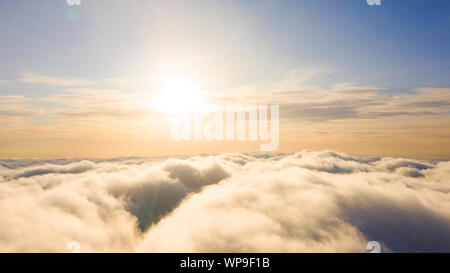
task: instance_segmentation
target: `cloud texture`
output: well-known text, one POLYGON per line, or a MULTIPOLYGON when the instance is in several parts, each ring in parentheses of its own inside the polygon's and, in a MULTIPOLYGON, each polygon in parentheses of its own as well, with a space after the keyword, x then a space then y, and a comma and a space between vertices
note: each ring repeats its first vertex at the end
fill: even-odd
POLYGON ((293 154, 226 154, 185 158, 129 158, 77 160, 71 159, 47 160, 0 160, 0 252, 31 252, 36 251, 65 252, 68 242, 79 241, 82 251, 91 252, 183 252, 312 252, 347 252, 364 251, 368 241, 379 240, 384 251, 413 252, 450 252, 450 162, 439 160, 417 160, 402 158, 357 157, 331 151, 316 152, 305 151, 293 154))

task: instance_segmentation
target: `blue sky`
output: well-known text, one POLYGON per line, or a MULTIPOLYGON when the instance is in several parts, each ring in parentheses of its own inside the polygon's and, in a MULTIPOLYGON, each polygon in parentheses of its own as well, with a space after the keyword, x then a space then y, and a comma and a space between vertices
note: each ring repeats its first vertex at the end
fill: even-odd
POLYGON ((420 86, 435 87, 446 87, 450 84, 449 57, 450 2, 445 0, 417 1, 403 1, 383 0, 381 6, 368 6, 364 0, 338 1, 331 0, 277 1, 184 1, 168 5, 161 1, 96 1, 83 0, 81 7, 69 7, 65 1, 4 1, 0 2, 0 34, 3 38, 0 44, 0 79, 9 81, 0 88, 2 95, 12 91, 26 95, 37 96, 46 94, 52 88, 16 83, 17 73, 27 71, 62 77, 75 77, 95 79, 99 77, 118 77, 156 72, 158 68, 158 56, 175 52, 179 43, 186 47, 185 52, 214 57, 212 62, 201 64, 194 69, 204 70, 209 69, 206 65, 224 66, 216 72, 228 74, 223 83, 235 86, 279 79, 292 69, 313 65, 332 66, 336 72, 313 79, 311 83, 324 86, 339 81, 381 86, 394 90, 403 90, 420 86), (166 21, 173 16, 179 26, 170 26, 171 33, 164 33, 161 17, 166 21), (202 35, 214 38, 206 44, 202 44, 202 35), (161 48, 161 41, 169 41, 170 49, 161 48), (78 19, 69 20, 69 12, 78 13, 78 19), (176 18, 182 12, 184 18, 176 18))

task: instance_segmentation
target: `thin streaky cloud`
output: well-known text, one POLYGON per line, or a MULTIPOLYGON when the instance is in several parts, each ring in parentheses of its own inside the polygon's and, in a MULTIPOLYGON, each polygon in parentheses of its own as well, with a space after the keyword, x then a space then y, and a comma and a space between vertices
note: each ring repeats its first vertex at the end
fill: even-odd
POLYGON ((73 78, 59 77, 48 76, 30 72, 20 72, 18 78, 19 82, 30 83, 41 84, 57 86, 83 86, 95 84, 91 81, 86 80, 73 78))
POLYGON ((33 99, 24 96, 16 95, 10 95, 6 96, 0 96, 0 103, 18 103, 31 101, 33 99))

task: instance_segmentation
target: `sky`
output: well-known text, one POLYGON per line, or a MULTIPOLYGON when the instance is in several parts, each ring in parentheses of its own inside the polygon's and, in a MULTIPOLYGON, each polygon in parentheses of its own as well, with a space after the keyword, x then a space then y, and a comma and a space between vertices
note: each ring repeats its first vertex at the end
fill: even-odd
POLYGON ((65 0, 17 1, 0 0, 0 157, 91 157, 148 156, 257 151, 260 143, 248 141, 174 141, 170 136, 170 118, 167 112, 193 102, 193 89, 200 90, 204 103, 227 104, 280 104, 280 135, 279 152, 332 149, 360 155, 399 156, 434 158, 450 158, 450 34, 450 2, 445 0, 415 1, 382 0, 381 6, 370 6, 363 0, 340 1, 326 0, 282 1, 147 1, 81 0, 81 6, 69 6, 65 0), (181 78, 186 85, 161 105, 159 98, 174 81, 181 78))

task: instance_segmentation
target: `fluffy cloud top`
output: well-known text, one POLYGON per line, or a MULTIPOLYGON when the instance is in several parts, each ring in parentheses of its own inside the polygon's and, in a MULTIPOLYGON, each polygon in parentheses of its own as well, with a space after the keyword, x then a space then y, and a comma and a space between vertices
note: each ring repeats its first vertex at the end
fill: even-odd
POLYGON ((82 251, 97 252, 133 251, 144 252, 243 252, 346 252, 365 251, 367 241, 378 240, 385 251, 414 252, 450 252, 450 161, 430 161, 396 158, 356 157, 331 151, 316 152, 304 151, 287 155, 233 154, 163 159, 121 158, 106 160, 0 160, 0 252, 41 251, 64 252, 69 241, 79 241, 82 251))

